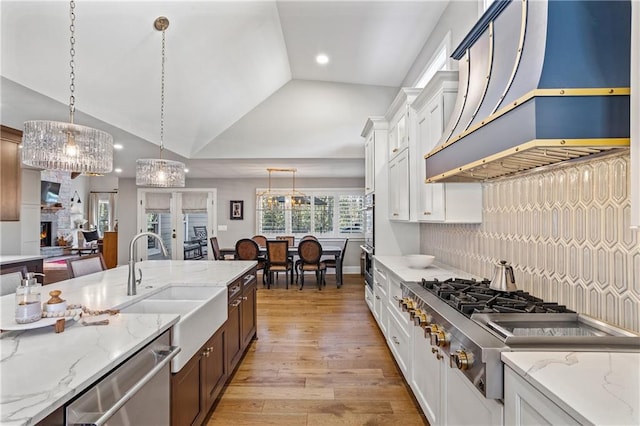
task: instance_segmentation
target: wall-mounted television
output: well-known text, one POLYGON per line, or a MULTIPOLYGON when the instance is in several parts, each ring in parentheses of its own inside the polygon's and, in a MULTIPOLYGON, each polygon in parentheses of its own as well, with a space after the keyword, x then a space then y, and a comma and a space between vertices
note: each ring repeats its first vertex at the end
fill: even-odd
POLYGON ((48 181, 41 181, 41 205, 49 205, 59 203, 60 201, 59 195, 60 191, 60 183, 48 181))

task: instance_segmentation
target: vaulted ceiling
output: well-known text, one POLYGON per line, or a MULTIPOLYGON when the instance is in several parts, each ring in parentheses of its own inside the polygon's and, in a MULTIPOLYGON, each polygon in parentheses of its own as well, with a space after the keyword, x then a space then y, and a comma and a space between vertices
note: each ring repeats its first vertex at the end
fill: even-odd
MULTIPOLYGON (((115 166, 123 169, 122 176, 133 176, 135 158, 157 157, 160 129, 161 34, 152 27, 154 19, 164 14, 171 22, 166 34, 165 148, 192 168, 189 177, 264 176, 266 166, 298 166, 300 176, 363 176, 363 148, 360 133, 367 116, 384 114, 445 7, 448 1, 110 1, 77 0, 76 5, 76 121, 111 132, 124 149, 115 153, 115 166), (319 52, 328 55, 331 61, 322 67, 314 61, 319 52)), ((68 120, 69 76, 69 3, 64 1, 1 1, 2 22, 2 124, 18 128, 28 119, 68 120)))

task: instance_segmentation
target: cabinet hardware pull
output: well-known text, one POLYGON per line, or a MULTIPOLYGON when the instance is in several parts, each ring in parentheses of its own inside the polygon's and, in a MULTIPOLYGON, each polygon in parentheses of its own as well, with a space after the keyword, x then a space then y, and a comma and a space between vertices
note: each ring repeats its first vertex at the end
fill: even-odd
POLYGON ((376 299, 378 300, 382 300, 381 299, 380 297, 376 295, 376 299))
POLYGON ((391 151, 394 153, 398 151, 398 148, 395 148, 391 151))
POLYGON ((397 345, 401 344, 400 343, 396 337, 397 336, 392 336, 392 338, 393 342, 397 345))
POLYGON ((423 215, 431 215, 431 212, 427 211, 423 212, 423 215))
POLYGON ((244 296, 243 295, 242 300, 248 300, 248 297, 244 296))

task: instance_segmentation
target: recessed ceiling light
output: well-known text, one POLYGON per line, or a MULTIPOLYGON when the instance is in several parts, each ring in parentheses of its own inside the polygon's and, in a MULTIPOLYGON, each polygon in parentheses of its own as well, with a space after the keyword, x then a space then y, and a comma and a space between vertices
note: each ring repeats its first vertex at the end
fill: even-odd
POLYGON ((189 171, 188 167, 187 169, 186 167, 184 170, 185 173, 188 173, 189 171))
POLYGON ((329 61, 329 57, 325 54, 318 54, 316 57, 316 62, 321 65, 324 65, 328 63, 329 61))
POLYGON ((113 170, 117 173, 121 173, 122 171, 122 169, 120 168, 116 168, 113 170))
POLYGON ((114 144, 113 147, 114 149, 119 150, 123 149, 123 145, 121 144, 114 144))

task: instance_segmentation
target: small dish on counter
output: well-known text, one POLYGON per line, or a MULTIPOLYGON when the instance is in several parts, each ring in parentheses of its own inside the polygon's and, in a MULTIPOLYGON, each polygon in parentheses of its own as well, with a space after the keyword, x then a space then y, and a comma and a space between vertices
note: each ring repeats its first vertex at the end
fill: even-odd
POLYGON ((417 254, 411 254, 403 256, 407 259, 407 263, 410 268, 417 269, 423 269, 431 265, 435 259, 435 256, 431 255, 417 254))

